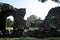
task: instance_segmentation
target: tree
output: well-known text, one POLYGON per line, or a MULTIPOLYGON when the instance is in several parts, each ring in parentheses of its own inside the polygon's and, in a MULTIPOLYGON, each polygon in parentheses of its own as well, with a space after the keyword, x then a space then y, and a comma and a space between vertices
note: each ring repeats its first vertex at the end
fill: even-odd
POLYGON ((43 3, 47 1, 48 0, 38 0, 41 1, 43 3))
POLYGON ((36 15, 32 15, 28 18, 26 19, 30 21, 32 22, 38 19, 36 15))
POLYGON ((10 19, 6 19, 6 23, 7 27, 12 27, 13 25, 13 21, 9 18, 10 19))
POLYGON ((29 18, 28 17, 26 22, 28 27, 29 26, 30 27, 35 25, 34 22, 34 21, 38 19, 36 15, 31 15, 29 18))
POLYGON ((38 18, 35 22, 36 27, 41 27, 41 26, 43 22, 44 21, 40 19, 42 18, 38 18))
POLYGON ((27 17, 27 21, 26 21, 28 26, 31 27, 40 27, 42 25, 43 21, 43 20, 40 19, 42 18, 37 18, 37 16, 35 15, 31 15, 28 19, 27 17))
MULTIPOLYGON (((60 3, 60 0, 50 0, 58 3, 60 3)), ((38 0, 41 1, 43 3, 49 0, 38 0)))

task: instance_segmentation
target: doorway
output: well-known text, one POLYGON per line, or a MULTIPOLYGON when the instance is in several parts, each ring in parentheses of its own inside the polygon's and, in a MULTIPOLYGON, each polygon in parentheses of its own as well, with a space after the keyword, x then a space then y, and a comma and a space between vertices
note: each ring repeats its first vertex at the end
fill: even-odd
POLYGON ((8 16, 6 19, 6 30, 10 30, 9 31, 13 30, 14 21, 14 17, 12 16, 8 16))

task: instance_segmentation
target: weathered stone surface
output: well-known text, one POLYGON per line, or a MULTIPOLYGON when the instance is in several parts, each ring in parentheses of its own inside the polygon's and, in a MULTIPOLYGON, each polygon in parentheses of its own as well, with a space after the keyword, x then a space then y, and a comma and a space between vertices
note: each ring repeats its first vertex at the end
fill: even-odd
POLYGON ((53 29, 54 31, 54 28, 57 28, 57 30, 60 25, 60 7, 56 7, 51 9, 50 10, 47 15, 42 25, 42 26, 45 30, 49 30, 48 31, 53 29), (55 26, 51 24, 51 20, 52 18, 56 18, 57 22, 56 21, 56 26, 55 26))
MULTIPOLYGON (((26 27, 25 23, 26 23, 24 19, 25 13, 26 15, 25 8, 18 9, 13 7, 13 6, 10 5, 5 3, 0 3, 0 30, 2 31, 6 30, 6 18, 11 15, 14 17, 14 23, 13 30, 20 30, 19 33, 22 29, 23 31, 25 26, 26 27)), ((23 33, 22 31, 21 35, 23 33)))

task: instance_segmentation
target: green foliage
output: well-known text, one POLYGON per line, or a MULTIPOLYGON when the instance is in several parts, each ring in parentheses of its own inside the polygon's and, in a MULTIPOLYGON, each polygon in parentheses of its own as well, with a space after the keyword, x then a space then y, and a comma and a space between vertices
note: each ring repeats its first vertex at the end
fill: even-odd
POLYGON ((47 1, 48 0, 38 0, 41 1, 43 3, 47 1))
POLYGON ((58 3, 59 3, 59 0, 51 0, 58 3))
MULTIPOLYGON (((30 40, 30 38, 28 37, 21 37, 17 39, 14 40, 30 40)), ((11 38, 1 38, 4 40, 9 40, 11 38)), ((13 39, 12 37, 11 39, 13 39)))
POLYGON ((42 25, 43 21, 44 20, 38 20, 37 22, 37 26, 40 27, 42 25))
POLYGON ((56 39, 50 38, 47 40, 54 40, 56 39))
POLYGON ((38 19, 36 15, 31 15, 28 19, 27 17, 26 23, 28 27, 40 27, 43 21, 43 19, 42 21, 39 17, 38 19))
POLYGON ((17 40, 30 40, 30 38, 28 37, 21 37, 21 38, 17 40))
POLYGON ((12 27, 14 23, 11 19, 6 19, 6 23, 7 27, 12 27))
POLYGON ((3 38, 3 40, 8 40, 8 38, 3 38))
MULTIPOLYGON (((60 3, 60 1, 58 0, 50 0, 58 3, 60 3)), ((43 3, 49 0, 38 0, 43 3)))
POLYGON ((43 19, 42 21, 39 17, 39 19, 33 21, 29 21, 28 24, 29 27, 40 27, 42 25, 43 21, 43 19))
POLYGON ((33 21, 37 20, 37 16, 35 15, 32 15, 26 19, 30 22, 34 22, 33 21))
POLYGON ((52 25, 57 26, 57 20, 55 16, 54 18, 52 18, 50 22, 51 22, 52 25))
POLYGON ((32 27, 35 26, 35 25, 34 21, 37 20, 37 16, 35 15, 30 15, 32 16, 28 17, 26 22, 28 27, 32 27))

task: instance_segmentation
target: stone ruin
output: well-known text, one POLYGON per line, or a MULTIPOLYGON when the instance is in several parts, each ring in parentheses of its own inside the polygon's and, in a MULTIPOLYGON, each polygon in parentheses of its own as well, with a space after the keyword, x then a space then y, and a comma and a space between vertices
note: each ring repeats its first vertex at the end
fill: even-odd
MULTIPOLYGON (((38 29, 40 30, 33 30, 35 31, 30 30, 25 34, 28 34, 28 36, 40 38, 53 37, 60 37, 60 31, 57 31, 58 28, 59 30, 60 22, 60 7, 54 7, 56 8, 51 8, 46 17, 45 20, 44 19, 42 26, 38 29), (55 24, 56 22, 56 25, 53 25, 51 22, 51 18, 52 19, 56 19, 55 22, 56 20, 55 24), (41 29, 42 28, 44 29, 41 29)), ((53 23, 54 20, 52 21, 53 23)))
MULTIPOLYGON (((23 36, 24 29, 25 27, 26 29, 26 23, 24 19, 25 13, 26 15, 25 8, 18 9, 13 7, 13 6, 10 5, 5 3, 0 3, 0 37, 18 37, 23 36), (13 30, 10 34, 9 32, 10 31, 6 30, 6 18, 11 15, 12 15, 14 17, 14 21, 13 30)), ((58 32, 57 33, 56 28, 59 28, 60 24, 60 7, 54 7, 56 8, 52 8, 48 13, 48 14, 43 22, 42 27, 44 30, 45 31, 41 30, 32 30, 34 31, 30 30, 28 31, 24 34, 25 36, 34 37, 51 37, 53 34, 53 37, 55 37, 59 35, 60 35, 60 32, 58 32), (56 26, 52 25, 51 22, 50 22, 52 18, 56 18, 57 22, 56 26), (37 34, 37 35, 36 36, 36 34, 37 34)), ((41 27, 40 26, 40 28, 41 28, 41 27)))
POLYGON ((60 6, 56 7, 51 9, 50 10, 47 15, 42 25, 43 25, 43 28, 49 31, 50 29, 51 31, 51 28, 59 29, 60 27, 59 28, 60 24, 60 6), (56 25, 54 25, 51 23, 51 19, 52 19, 55 18, 56 20, 55 19, 56 23, 55 21, 56 25))
POLYGON ((60 37, 60 31, 57 30, 60 30, 60 6, 57 7, 53 8, 51 8, 46 17, 44 21, 43 22, 42 27, 46 32, 49 37, 60 37), (55 23, 57 24, 53 25, 54 23, 53 22, 55 19, 55 23), (51 24, 51 22, 52 18, 53 20, 51 24), (52 23, 53 23, 53 24, 52 24, 52 23))
POLYGON ((26 12, 25 8, 21 8, 19 9, 15 8, 12 6, 8 4, 4 3, 0 3, 0 33, 1 31, 0 35, 1 34, 0 36, 4 35, 2 36, 6 35, 7 33, 6 26, 6 18, 11 15, 15 18, 14 19, 13 32, 10 34, 16 34, 14 35, 18 34, 21 34, 19 36, 23 34, 24 28, 26 27, 25 23, 26 23, 24 19, 24 17, 26 13, 26 12), (19 32, 20 32, 21 33, 19 33, 19 32), (6 34, 5 34, 5 33, 6 33, 6 34))

